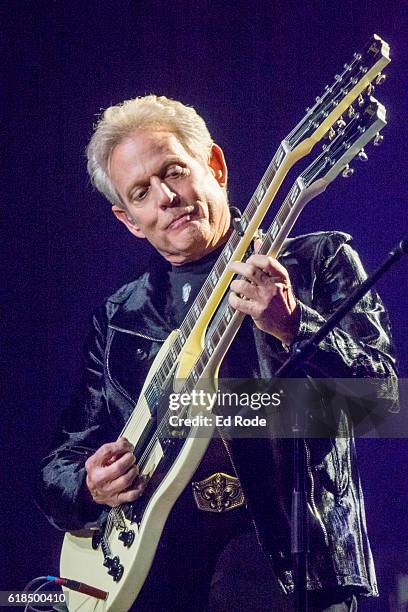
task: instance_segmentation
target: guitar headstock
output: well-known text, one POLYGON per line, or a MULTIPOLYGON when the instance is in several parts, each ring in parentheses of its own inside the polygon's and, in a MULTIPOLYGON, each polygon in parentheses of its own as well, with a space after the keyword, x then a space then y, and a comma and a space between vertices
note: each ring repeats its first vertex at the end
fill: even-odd
POLYGON ((356 157, 363 161, 369 160, 364 148, 371 140, 375 146, 383 141, 380 132, 386 124, 386 108, 373 97, 369 97, 354 113, 347 124, 338 128, 337 133, 331 141, 323 146, 323 151, 318 157, 300 176, 306 188, 320 180, 328 185, 341 171, 344 178, 352 175, 353 169, 349 167, 349 162, 356 157))
POLYGON ((293 151, 302 145, 309 149, 326 134, 332 135, 331 128, 336 121, 346 122, 353 117, 354 113, 365 104, 365 93, 369 96, 373 93, 375 86, 379 85, 384 81, 385 75, 381 72, 390 61, 389 52, 389 45, 376 34, 371 39, 360 53, 354 53, 353 58, 350 63, 344 65, 343 71, 335 76, 334 81, 331 86, 326 86, 322 95, 316 98, 315 104, 310 108, 306 109, 306 115, 285 140, 286 147, 293 151), (355 102, 356 110, 352 107, 355 102))

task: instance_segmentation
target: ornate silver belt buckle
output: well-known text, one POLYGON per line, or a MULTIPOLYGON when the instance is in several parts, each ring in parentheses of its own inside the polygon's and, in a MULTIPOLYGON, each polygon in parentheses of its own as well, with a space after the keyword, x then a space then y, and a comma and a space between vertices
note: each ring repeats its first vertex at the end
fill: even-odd
POLYGON ((202 481, 192 482, 193 495, 198 509, 208 512, 222 513, 241 506, 245 503, 245 499, 239 479, 224 473, 217 472, 202 481))

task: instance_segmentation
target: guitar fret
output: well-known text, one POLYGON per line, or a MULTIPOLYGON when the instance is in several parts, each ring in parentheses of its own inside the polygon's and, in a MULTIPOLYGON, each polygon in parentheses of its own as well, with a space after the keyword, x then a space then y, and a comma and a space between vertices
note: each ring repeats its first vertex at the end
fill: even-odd
POLYGON ((271 231, 271 235, 272 239, 275 239, 280 229, 280 225, 278 221, 275 221, 272 226, 271 231))
POLYGON ((210 278, 213 285, 214 286, 216 285, 219 279, 218 275, 216 271, 217 270, 213 270, 211 274, 210 273, 210 278))
POLYGON ((253 217, 253 216, 256 212, 257 209, 259 205, 259 202, 253 198, 252 197, 246 209, 244 214, 250 216, 248 217, 253 217))
POLYGON ((285 152, 282 146, 283 145, 280 145, 277 152, 276 156, 276 163, 277 169, 279 168, 281 164, 285 154, 285 152))
POLYGON ((292 189, 290 193, 290 201, 293 203, 295 203, 297 199, 300 192, 300 188, 298 184, 296 183, 292 189))
POLYGON ((207 359, 206 358, 207 356, 206 351, 203 351, 198 360, 196 366, 196 371, 199 376, 201 376, 204 370, 207 363, 207 359))
POLYGON ((165 361, 162 365, 162 371, 164 371, 166 377, 169 373, 171 368, 168 367, 165 361))
POLYGON ((215 266, 215 270, 220 277, 224 269, 226 261, 224 258, 223 254, 221 254, 221 255, 215 266))
POLYGON ((266 188, 262 180, 261 180, 254 194, 254 195, 260 204, 264 195, 266 191, 266 188))
POLYGON ((245 231, 248 226, 249 222, 245 215, 244 214, 241 218, 240 223, 242 230, 245 231))
POLYGON ((211 341, 211 338, 206 341, 206 347, 210 356, 213 352, 214 351, 214 347, 211 341))

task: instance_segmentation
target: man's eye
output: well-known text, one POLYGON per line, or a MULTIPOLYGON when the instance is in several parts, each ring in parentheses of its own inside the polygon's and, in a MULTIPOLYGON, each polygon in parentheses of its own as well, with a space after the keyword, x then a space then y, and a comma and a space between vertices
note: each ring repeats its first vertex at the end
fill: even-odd
POLYGON ((177 165, 174 166, 170 166, 166 171, 166 172, 165 178, 174 178, 187 174, 187 169, 177 165))
POLYGON ((133 194, 132 199, 137 202, 143 200, 146 196, 148 193, 149 189, 148 188, 144 188, 138 190, 133 194))

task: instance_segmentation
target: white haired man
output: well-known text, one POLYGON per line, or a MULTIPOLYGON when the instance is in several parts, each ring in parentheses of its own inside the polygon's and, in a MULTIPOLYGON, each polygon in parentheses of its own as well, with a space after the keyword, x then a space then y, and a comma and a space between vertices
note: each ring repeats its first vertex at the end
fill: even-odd
MULTIPOLYGON (((222 149, 213 142, 202 118, 191 108, 169 99, 152 95, 124 102, 105 111, 96 127, 88 148, 88 170, 95 187, 109 199, 114 214, 136 238, 147 239, 161 257, 154 256, 146 274, 113 294, 95 317, 88 343, 81 390, 72 405, 55 450, 44 460, 38 501, 53 524, 62 529, 76 530, 97 517, 101 508, 133 501, 143 494, 145 483, 138 478, 138 469, 131 444, 123 438, 116 440, 135 404, 150 364, 171 329, 179 326, 229 236, 231 223, 227 194, 227 168, 222 149)), ((248 315, 223 366, 230 377, 271 377, 280 358, 296 342, 308 337, 365 275, 348 235, 327 231, 288 240, 279 262, 256 253, 245 262, 233 262, 229 267, 243 278, 231 282, 230 306, 248 315)), ((351 438, 312 441, 308 449, 309 499, 313 525, 308 578, 312 610, 356 610, 356 595, 377 595, 374 567, 365 528, 364 507, 358 473, 354 465, 354 446, 351 438)), ((215 515, 196 505, 191 488, 186 488, 170 515, 152 571, 137 602, 137 610, 205 610, 214 566, 223 547, 238 533, 252 529, 245 505, 215 515)), ((290 495, 292 487, 289 446, 285 440, 254 440, 233 444, 234 469, 222 445, 214 441, 193 479, 199 483, 213 472, 237 473, 261 544, 274 569, 283 592, 293 591, 290 548, 290 495)), ((371 376, 387 378, 391 400, 395 393, 395 373, 387 335, 387 318, 380 301, 371 294, 321 344, 314 360, 335 376, 371 376)))

